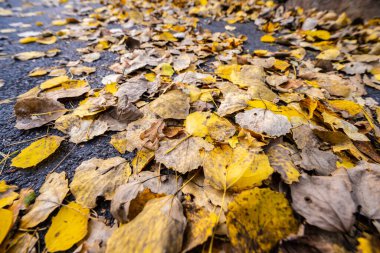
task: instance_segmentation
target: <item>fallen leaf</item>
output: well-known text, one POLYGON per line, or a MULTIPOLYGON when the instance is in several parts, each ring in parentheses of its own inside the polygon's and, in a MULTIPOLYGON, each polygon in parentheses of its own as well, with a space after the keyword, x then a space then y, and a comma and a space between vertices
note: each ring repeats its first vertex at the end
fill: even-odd
POLYGON ((69 81, 69 77, 65 75, 64 76, 60 76, 49 79, 40 84, 40 88, 43 90, 52 88, 60 85, 65 82, 69 81))
POLYGON ((37 51, 32 51, 28 52, 25 52, 19 53, 15 55, 14 56, 15 59, 22 61, 27 61, 29 60, 41 58, 45 56, 46 55, 45 52, 37 51))
POLYGON ((263 109, 255 108, 241 113, 238 113, 235 117, 237 125, 238 123, 242 127, 261 134, 272 136, 279 136, 284 135, 290 132, 291 127, 292 127, 287 117, 283 116, 284 115, 275 114, 269 110, 263 109))
POLYGON ((356 210, 356 206, 351 196, 351 185, 346 170, 339 169, 331 176, 312 176, 304 175, 300 178, 299 182, 291 185, 291 192, 293 201, 292 205, 295 211, 304 216, 307 222, 308 223, 328 231, 336 232, 338 231, 345 232, 349 232, 355 220, 354 214, 356 210))
POLYGON ((122 251, 133 252, 140 252, 144 250, 153 250, 156 252, 179 252, 182 247, 183 235, 186 225, 186 220, 183 214, 182 205, 176 197, 170 195, 165 197, 150 200, 145 206, 142 212, 135 217, 132 221, 119 227, 112 235, 109 239, 106 252, 118 252, 122 251))
POLYGON ((124 159, 120 157, 115 157, 104 160, 95 158, 82 162, 80 166, 76 168, 73 180, 70 185, 70 189, 76 200, 76 202, 85 207, 92 208, 96 207, 96 201, 97 197, 104 196, 106 200, 111 200, 117 187, 127 182, 129 177, 131 174, 131 169, 128 162, 124 159))
POLYGON ((0 217, 2 217, 0 220, 0 244, 1 244, 7 235, 12 226, 13 222, 13 212, 9 210, 0 208, 0 217))
POLYGON ((50 252, 64 251, 70 249, 73 245, 81 240, 85 237, 87 233, 87 229, 89 214, 89 209, 82 207, 81 205, 74 202, 70 202, 69 204, 63 206, 55 217, 52 218, 52 223, 47 232, 45 236, 45 241, 47 249, 50 252))
POLYGON ((377 194, 379 185, 380 177, 380 167, 378 164, 362 162, 356 166, 346 171, 347 172, 352 183, 353 197, 355 201, 360 207, 360 213, 371 219, 375 220, 380 219, 380 196, 377 194))
POLYGON ((53 172, 55 173, 48 174, 46 178, 44 183, 39 190, 40 195, 36 199, 33 205, 29 211, 21 218, 21 222, 20 226, 23 228, 30 228, 34 227, 47 219, 48 217, 55 209, 61 205, 69 190, 68 185, 68 181, 66 178, 66 173, 64 172, 59 173, 53 172))
POLYGON ((54 136, 50 136, 44 137, 34 142, 24 149, 14 158, 12 160, 11 166, 22 168, 27 168, 34 167, 47 158, 57 150, 64 138, 59 136, 54 136))
POLYGON ((269 189, 265 189, 255 188, 255 189, 244 191, 237 195, 229 205, 227 216, 227 224, 229 235, 231 242, 238 251, 243 252, 268 252, 282 239, 284 239, 293 233, 296 233, 298 228, 297 220, 293 217, 293 213, 288 201, 282 193, 275 192, 269 189))
POLYGON ((160 96, 149 104, 151 110, 162 118, 167 119, 171 118, 174 119, 185 119, 188 114, 189 114, 190 104, 189 105, 190 100, 188 96, 182 92, 178 90, 172 90, 160 96))
POLYGON ((203 163, 204 159, 199 150, 212 150, 213 145, 209 143, 203 139, 199 137, 184 137, 183 139, 179 139, 167 140, 161 141, 159 149, 155 152, 155 158, 156 162, 164 164, 168 168, 172 169, 180 173, 185 173, 198 168, 203 163))
POLYGON ((65 114, 67 110, 65 109, 64 105, 52 99, 44 98, 30 97, 32 98, 26 98, 18 99, 14 108, 16 116, 16 128, 25 130, 34 128, 39 127, 59 118, 61 116, 65 114))
POLYGON ((213 234, 214 228, 218 222, 218 217, 216 213, 210 212, 204 208, 193 205, 186 205, 185 208, 185 215, 187 219, 187 227, 186 227, 182 252, 187 252, 199 245, 201 245, 206 242, 208 238, 213 234))
POLYGON ((33 252, 35 249, 35 244, 36 244, 38 240, 35 236, 28 233, 17 233, 17 234, 13 236, 12 240, 8 242, 5 246, 5 248, 6 252, 13 253, 26 253, 33 252))
POLYGON ((328 49, 323 51, 318 55, 316 57, 317 59, 326 60, 336 60, 340 54, 340 51, 338 49, 334 48, 332 49, 328 49))
POLYGON ((300 174, 292 159, 292 155, 294 154, 294 150, 288 146, 281 144, 276 144, 269 147, 267 153, 270 164, 274 169, 274 170, 280 174, 285 183, 290 184, 294 182, 298 182, 300 174))

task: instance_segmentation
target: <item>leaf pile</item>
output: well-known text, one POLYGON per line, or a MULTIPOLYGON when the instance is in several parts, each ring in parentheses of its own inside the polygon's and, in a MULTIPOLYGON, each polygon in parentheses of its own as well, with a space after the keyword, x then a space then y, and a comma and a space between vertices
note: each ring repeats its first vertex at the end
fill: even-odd
MULTIPOLYGON (((181 1, 151 1, 136 0, 117 2, 84 12, 82 19, 70 18, 52 21, 53 26, 63 26, 59 32, 40 34, 23 34, 20 43, 54 44, 58 40, 88 40, 87 47, 76 50, 81 54, 80 60, 68 62, 63 68, 38 68, 28 74, 33 77, 51 76, 36 87, 18 97, 14 108, 17 119, 16 128, 26 130, 49 124, 66 136, 49 135, 32 143, 13 158, 11 166, 23 169, 32 169, 59 149, 63 140, 80 144, 110 131, 114 132, 109 143, 121 154, 134 153, 132 161, 117 157, 100 158, 90 156, 76 168, 72 180, 66 179, 66 172, 48 174, 36 197, 31 189, 21 189, 0 180, 0 249, 11 252, 29 252, 34 250, 39 240, 44 240, 48 252, 71 250, 78 252, 196 252, 207 248, 211 251, 262 252, 311 252, 349 252, 356 248, 361 252, 375 252, 380 230, 380 137, 379 120, 380 108, 373 99, 366 97, 365 86, 380 89, 380 19, 374 19, 355 24, 344 14, 297 9, 288 10, 272 1, 221 1, 211 0, 181 1), (247 36, 231 34, 238 22, 253 22, 265 33, 261 38, 262 43, 276 43, 289 46, 273 52, 258 48, 249 54, 243 49, 247 36), (108 67, 115 73, 102 78, 103 88, 93 88, 85 79, 87 75, 96 74, 96 68, 85 65, 100 59, 105 51, 117 53, 120 57, 108 67), (201 19, 211 17, 226 22, 226 32, 213 33, 198 27, 201 19), (94 214, 102 201, 109 203, 112 219, 94 214), (49 223, 44 238, 38 238, 36 232, 47 219, 49 223), (74 98, 81 101, 68 110, 66 102, 74 98), (123 29, 106 27, 111 23, 119 23, 123 29)), ((34 52, 17 53, 14 58, 23 61, 44 57, 52 57, 59 52, 34 52)))

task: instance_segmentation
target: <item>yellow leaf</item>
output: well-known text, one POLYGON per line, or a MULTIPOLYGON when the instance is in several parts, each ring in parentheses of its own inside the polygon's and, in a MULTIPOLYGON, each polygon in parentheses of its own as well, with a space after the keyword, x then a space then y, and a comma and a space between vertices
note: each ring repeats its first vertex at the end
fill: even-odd
POLYGON ((36 37, 26 37, 19 40, 20 45, 21 44, 26 44, 35 42, 39 39, 36 37))
POLYGON ((302 31, 302 33, 308 36, 311 36, 313 38, 318 38, 322 40, 329 40, 331 35, 330 34, 328 31, 322 30, 316 30, 314 31, 302 31))
POLYGON ((226 190, 233 186, 244 174, 251 166, 254 159, 254 153, 251 151, 241 146, 237 146, 237 147, 233 149, 228 145, 221 145, 220 147, 216 147, 211 152, 207 152, 204 160, 203 165, 205 177, 210 183, 213 187, 219 190, 226 190))
POLYGON ((46 246, 49 252, 53 252, 62 251, 70 249, 73 245, 81 240, 85 237, 87 233, 87 229, 89 214, 89 209, 85 208, 75 202, 71 202, 67 205, 62 207, 56 216, 52 218, 52 223, 45 237, 46 246))
POLYGON ((195 206, 191 206, 185 210, 185 214, 187 219, 187 227, 184 244, 182 252, 186 252, 196 247, 197 246, 202 244, 212 235, 214 227, 218 224, 218 215, 213 212, 208 212, 205 207, 199 208, 195 206))
POLYGON ((291 65, 288 62, 281 60, 276 59, 274 65, 275 68, 283 72, 284 71, 291 65))
POLYGON ((208 0, 200 0, 200 4, 204 6, 206 6, 208 4, 208 0))
POLYGON ((0 183, 0 208, 2 208, 4 207, 12 204, 14 200, 16 200, 19 196, 19 194, 13 191, 17 190, 17 186, 9 185, 8 186, 4 180, 1 180, 0 183))
POLYGON ((264 56, 268 54, 268 50, 258 49, 260 50, 254 50, 254 54, 258 56, 264 56))
POLYGON ((231 81, 231 74, 234 72, 239 72, 241 68, 241 65, 233 64, 231 65, 222 65, 218 66, 216 70, 215 69, 215 74, 216 74, 222 78, 226 79, 231 81))
POLYGON ((157 198, 148 201, 143 210, 133 220, 126 224, 122 225, 112 234, 107 243, 106 253, 127 252, 131 253, 150 252, 162 253, 167 252, 181 252, 183 235, 186 225, 186 220, 184 216, 181 203, 176 197, 170 195, 165 197, 157 198))
POLYGON ((21 218, 21 228, 29 228, 34 227, 47 219, 51 212, 53 212, 56 208, 60 206, 62 202, 69 190, 68 185, 68 181, 66 178, 66 173, 64 172, 59 173, 53 172, 55 173, 48 174, 43 185, 39 190, 40 195, 36 198, 35 202, 29 212, 21 218))
POLYGON ((47 37, 36 40, 37 43, 48 45, 56 43, 57 39, 57 37, 55 36, 49 36, 51 37, 47 37))
POLYGON ((208 129, 208 132, 210 136, 213 140, 221 142, 226 140, 233 136, 235 134, 236 130, 235 126, 228 120, 215 114, 211 114, 210 118, 208 119, 206 124, 208 129))
POLYGON ((104 196, 106 200, 111 200, 117 187, 127 182, 129 177, 131 174, 131 169, 129 163, 124 158, 118 157, 113 157, 106 160, 94 158, 83 162, 76 168, 73 180, 70 185, 70 190, 75 197, 77 203, 89 208, 93 208, 96 207, 96 197, 104 196))
POLYGON ((155 153, 155 152, 144 148, 141 150, 139 150, 134 158, 131 163, 133 168, 134 173, 138 173, 142 171, 146 166, 149 162, 153 160, 155 153))
POLYGON ((236 191, 240 191, 250 189, 256 186, 260 186, 264 180, 268 179, 270 176, 274 171, 272 167, 270 165, 268 157, 264 154, 254 154, 254 158, 253 162, 249 168, 245 172, 242 176, 231 188, 232 190, 236 191))
POLYGON ((26 61, 43 57, 46 55, 45 52, 37 51, 31 51, 29 52, 22 52, 15 55, 14 54, 15 59, 23 61, 26 61))
POLYGON ((64 82, 69 81, 69 77, 65 75, 64 76, 60 76, 49 79, 40 84, 40 88, 43 90, 51 88, 58 86, 64 82))
POLYGON ((104 89, 105 91, 114 95, 115 95, 118 90, 118 84, 116 83, 109 83, 105 85, 104 89))
POLYGON ((292 149, 281 144, 277 144, 269 148, 268 153, 270 164, 281 176, 285 183, 290 184, 294 182, 298 182, 300 175, 300 174, 293 162, 291 158, 294 152, 292 149))
POLYGON ((362 106, 352 101, 346 100, 328 100, 328 102, 334 109, 347 112, 350 116, 355 116, 363 111, 362 106))
POLYGON ((156 78, 156 74, 152 72, 150 73, 148 73, 144 75, 147 81, 148 80, 150 82, 154 82, 156 78))
POLYGON ((176 42, 177 40, 177 38, 173 36, 173 34, 169 32, 164 32, 160 34, 154 36, 153 39, 161 41, 167 41, 176 42))
POLYGON ((260 40, 262 41, 260 42, 268 43, 272 43, 276 41, 276 38, 269 34, 266 34, 262 36, 260 40))
POLYGON ((60 145, 64 138, 59 136, 49 136, 40 139, 34 142, 30 145, 21 151, 16 157, 12 159, 12 166, 20 168, 27 168, 35 166, 44 160, 56 151, 60 145))
POLYGON ((53 25, 56 26, 63 26, 67 24, 68 23, 66 19, 62 19, 60 20, 54 20, 50 23, 53 25))
POLYGON ((326 60, 336 60, 336 58, 340 55, 340 51, 338 49, 334 48, 330 49, 328 49, 323 51, 318 55, 316 57, 317 59, 326 60))
POLYGON ((0 244, 1 244, 7 235, 9 231, 12 226, 13 220, 13 212, 9 210, 5 209, 0 209, 0 244))
POLYGON ((164 63, 160 65, 161 72, 160 72, 162 76, 172 76, 174 73, 175 72, 171 65, 168 63, 164 63))
POLYGON ((233 201, 229 203, 228 212, 226 216, 227 220, 227 226, 232 245, 237 248, 239 252, 269 252, 281 239, 285 238, 291 234, 297 232, 298 226, 296 219, 293 217, 293 213, 288 201, 282 193, 275 192, 269 189, 263 189, 255 188, 255 189, 244 191, 235 197, 233 201))
POLYGON ((160 116, 161 118, 166 119, 170 118, 175 119, 185 119, 189 113, 190 105, 190 99, 188 95, 184 93, 179 90, 171 90, 166 93, 161 95, 156 99, 149 104, 150 109, 156 114, 160 116))
POLYGON ((28 76, 30 77, 34 77, 46 75, 48 72, 48 71, 44 69, 38 68, 39 69, 35 69, 30 72, 29 72, 28 76))
POLYGON ((364 237, 360 237, 356 240, 358 240, 359 244, 357 247, 357 252, 360 253, 380 253, 380 241, 375 236, 367 235, 369 234, 364 234, 364 237))
POLYGON ((209 112, 198 112, 198 111, 188 115, 184 123, 186 131, 193 136, 198 137, 204 137, 208 135, 208 128, 206 125, 206 123, 210 114, 209 112))
POLYGON ((0 193, 4 192, 9 189, 9 187, 6 182, 5 180, 0 180, 0 193))

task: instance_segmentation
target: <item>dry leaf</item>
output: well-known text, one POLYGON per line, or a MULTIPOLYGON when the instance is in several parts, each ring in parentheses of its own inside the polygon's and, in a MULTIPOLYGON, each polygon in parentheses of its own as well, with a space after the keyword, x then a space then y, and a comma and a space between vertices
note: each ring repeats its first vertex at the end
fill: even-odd
POLYGON ((145 206, 142 212, 135 217, 132 221, 119 227, 112 235, 108 241, 106 253, 117 252, 125 252, 123 251, 134 253, 145 251, 164 252, 179 252, 182 247, 183 235, 186 225, 186 220, 183 214, 182 206, 180 202, 176 197, 170 195, 165 197, 150 200, 145 206))
POLYGON ((16 128, 21 129, 29 129, 39 127, 56 119, 65 114, 66 112, 64 105, 52 99, 32 97, 33 98, 28 98, 18 99, 16 104, 14 108, 16 116, 16 128))
POLYGON ((255 188, 256 189, 244 191, 235 197, 233 201, 229 203, 229 209, 227 215, 227 225, 230 239, 235 248, 240 252, 268 252, 281 240, 292 234, 297 232, 298 225, 288 201, 282 193, 275 192, 269 189, 265 189, 255 188))
POLYGON ((96 207, 96 201, 97 197, 104 196, 106 200, 111 200, 117 187, 127 182, 129 177, 131 174, 131 169, 128 162, 124 159, 120 157, 115 157, 104 160, 95 158, 82 162, 80 166, 76 168, 74 178, 70 185, 70 190, 76 199, 76 202, 86 207, 91 208, 96 207))
POLYGON ((182 92, 178 90, 172 90, 160 96, 149 104, 151 110, 162 118, 165 119, 185 119, 189 113, 190 105, 190 99, 187 95, 182 92))
POLYGON ((256 108, 240 113, 238 113, 235 118, 237 123, 242 127, 261 134, 272 136, 279 136, 284 135, 290 132, 291 127, 292 127, 287 117, 283 116, 284 115, 275 114, 269 110, 256 108))
POLYGON ((214 146, 201 138, 197 137, 184 137, 183 139, 165 140, 160 142, 160 146, 155 154, 155 158, 156 162, 164 164, 168 168, 172 169, 180 173, 185 173, 196 169, 203 164, 203 157, 200 152, 200 150, 211 150, 214 146))
POLYGON ((34 142, 20 152, 16 157, 12 159, 12 166, 20 168, 29 168, 35 166, 47 158, 57 150, 64 138, 59 136, 48 136, 40 139, 34 142))
POLYGON ((20 226, 23 228, 30 228, 34 227, 47 219, 50 214, 58 207, 62 204, 62 202, 69 190, 68 185, 68 181, 66 178, 66 173, 64 172, 59 173, 53 172, 55 173, 48 174, 46 178, 44 183, 39 190, 40 195, 36 199, 33 205, 29 211, 22 217, 20 226))
POLYGON ((331 176, 310 176, 304 175, 301 177, 299 183, 291 184, 291 192, 293 201, 292 205, 295 211, 304 216, 307 222, 312 225, 319 227, 328 231, 337 232, 337 231, 346 232, 350 231, 355 219, 354 214, 356 210, 356 206, 351 196, 351 185, 346 171, 339 169, 331 176))
POLYGON ((71 201, 68 205, 63 206, 55 217, 53 217, 51 226, 49 228, 45 236, 45 241, 47 249, 50 252, 64 251, 70 249, 73 245, 81 240, 85 237, 87 233, 87 229, 89 214, 89 209, 82 207, 81 205, 71 201))

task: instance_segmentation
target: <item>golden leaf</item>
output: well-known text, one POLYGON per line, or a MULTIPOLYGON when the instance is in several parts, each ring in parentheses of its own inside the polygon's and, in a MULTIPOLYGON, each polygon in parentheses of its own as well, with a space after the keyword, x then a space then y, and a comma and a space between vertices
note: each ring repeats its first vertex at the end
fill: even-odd
POLYGON ((330 49, 328 49, 323 51, 318 55, 316 57, 317 59, 326 60, 336 60, 340 54, 340 51, 338 49, 334 48, 330 49))
POLYGON ((76 168, 73 180, 70 185, 70 190, 75 197, 77 202, 85 207, 92 208, 96 207, 96 198, 100 196, 104 196, 106 200, 111 200, 115 190, 118 186, 127 182, 129 177, 131 174, 131 169, 128 162, 124 158, 118 157, 114 157, 104 160, 95 158, 82 162, 80 166, 76 168))
POLYGON ((165 197, 150 200, 145 206, 142 212, 137 215, 132 221, 119 227, 111 236, 108 241, 107 246, 106 253, 127 252, 133 253, 146 252, 155 252, 159 253, 168 252, 177 252, 181 251, 183 235, 186 225, 186 220, 183 214, 181 202, 175 197, 170 195, 165 197))
POLYGON ((297 231, 298 225, 296 220, 293 216, 293 213, 288 201, 282 193, 275 192, 269 189, 263 189, 255 188, 255 189, 244 191, 235 197, 233 201, 229 203, 229 210, 226 217, 229 236, 233 245, 241 252, 268 252, 276 245, 278 241, 297 231))
POLYGON ((155 113, 161 117, 165 119, 171 118, 174 119, 185 119, 188 114, 189 114, 190 104, 189 105, 190 100, 189 96, 178 90, 173 90, 161 95, 155 100, 150 103, 150 109, 155 113))
POLYGON ((59 136, 49 136, 40 139, 34 142, 30 145, 24 149, 14 158, 12 160, 11 166, 22 168, 29 168, 35 166, 47 158, 57 150, 64 138, 59 136))
POLYGON ((51 212, 53 212, 56 208, 60 206, 62 202, 69 190, 68 185, 68 181, 66 178, 66 173, 64 172, 59 173, 53 172, 55 173, 48 174, 46 178, 44 183, 39 190, 40 195, 36 199, 32 207, 28 213, 22 217, 20 226, 23 228, 29 228, 34 227, 40 223, 47 219, 51 212))
POLYGON ((1 244, 3 240, 4 240, 12 226, 13 222, 13 212, 9 210, 0 208, 0 244, 1 244))
POLYGON ((269 34, 264 34, 266 35, 263 35, 260 39, 261 42, 268 43, 272 43, 276 41, 276 38, 269 34))
POLYGON ((56 216, 52 218, 52 223, 50 227, 45 236, 46 246, 49 252, 53 252, 62 251, 70 249, 73 245, 81 240, 85 237, 87 233, 87 229, 89 214, 89 209, 82 207, 81 205, 74 202, 70 202, 69 204, 62 207, 56 216))
POLYGON ((69 77, 65 75, 64 76, 60 76, 49 79, 40 84, 40 88, 43 90, 52 88, 58 86, 64 82, 68 81, 69 79, 69 77))
POLYGON ((218 224, 218 216, 216 213, 207 211, 204 207, 198 207, 194 205, 189 205, 185 210, 185 215, 187 219, 187 228, 185 233, 183 249, 182 252, 187 252, 199 245, 203 244, 212 235, 214 227, 218 224))
POLYGON ((278 145, 274 145, 268 149, 268 156, 270 163, 270 164, 275 170, 277 172, 280 174, 285 183, 290 184, 294 182, 298 182, 298 178, 300 177, 300 174, 293 162, 291 158, 291 155, 295 152, 290 148, 281 144, 276 144, 278 145))

